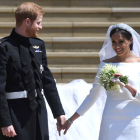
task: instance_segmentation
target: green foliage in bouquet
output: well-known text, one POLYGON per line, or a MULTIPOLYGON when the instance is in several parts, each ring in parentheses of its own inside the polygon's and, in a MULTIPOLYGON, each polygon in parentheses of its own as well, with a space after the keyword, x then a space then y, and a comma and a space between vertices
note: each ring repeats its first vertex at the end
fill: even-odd
MULTIPOLYGON (((115 78, 114 77, 114 75, 112 74, 116 73, 120 73, 120 70, 118 69, 117 68, 115 65, 110 64, 106 64, 101 70, 99 74, 99 82, 105 89, 109 91, 109 90, 114 91, 118 91, 120 89, 120 85, 111 81, 111 79, 115 78)), ((122 76, 118 79, 121 79, 119 80, 125 84, 129 83, 128 82, 128 77, 126 76, 122 76)))
POLYGON ((119 77, 119 80, 125 84, 128 84, 128 76, 123 76, 119 77))

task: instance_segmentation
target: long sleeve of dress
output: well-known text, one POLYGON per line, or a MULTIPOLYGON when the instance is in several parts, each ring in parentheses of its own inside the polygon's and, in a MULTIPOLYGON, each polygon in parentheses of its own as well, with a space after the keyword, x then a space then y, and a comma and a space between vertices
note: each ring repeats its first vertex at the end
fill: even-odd
POLYGON ((53 76, 47 65, 47 61, 46 54, 45 44, 43 44, 43 64, 44 68, 43 75, 43 80, 42 78, 43 84, 44 94, 52 111, 54 118, 59 117, 57 116, 63 115, 65 114, 60 100, 56 86, 56 84, 54 80, 53 76))
POLYGON ((0 127, 5 127, 11 125, 12 125, 11 117, 9 111, 8 103, 6 97, 5 90, 6 82, 7 74, 6 70, 7 60, 7 56, 5 48, 0 46, 0 127))
MULTIPOLYGON (((140 80, 138 81, 136 81, 139 86, 137 88, 136 86, 137 93, 136 91, 135 99, 140 101, 140 80)), ((139 73, 139 78, 137 79, 140 79, 140 75, 139 73)))
POLYGON ((99 84, 98 78, 101 67, 102 69, 102 64, 101 62, 98 68, 97 75, 96 73, 95 81, 94 81, 92 89, 90 91, 89 95, 87 95, 87 96, 83 102, 77 110, 76 112, 80 115, 83 116, 81 115, 85 115, 84 114, 96 101, 100 95, 101 92, 105 92, 104 88, 99 84))

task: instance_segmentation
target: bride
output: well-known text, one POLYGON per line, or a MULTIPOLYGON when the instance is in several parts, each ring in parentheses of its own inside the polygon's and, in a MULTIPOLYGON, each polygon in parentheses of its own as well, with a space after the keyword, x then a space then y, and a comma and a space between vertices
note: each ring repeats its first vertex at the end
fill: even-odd
MULTIPOLYGON (((106 38, 102 48, 100 52, 100 58, 101 62, 92 88, 89 94, 74 114, 67 120, 63 126, 59 127, 59 131, 64 130, 64 134, 66 134, 68 130, 74 121, 81 116, 83 116, 88 109, 96 102, 101 93, 107 93, 107 99, 102 118, 100 129, 99 140, 140 140, 140 132, 139 134, 140 126, 140 70, 140 36, 136 31, 126 24, 121 23, 114 25, 110 26, 107 32, 106 38), (122 85, 121 82, 119 83, 123 92, 117 91, 106 91, 98 82, 98 76, 100 72, 100 69, 108 63, 111 63, 121 70, 121 74, 125 75, 129 76, 129 81, 127 85, 122 85)), ((122 75, 115 73, 115 76, 122 76, 122 75)), ((94 115, 93 118, 94 120, 94 115)))

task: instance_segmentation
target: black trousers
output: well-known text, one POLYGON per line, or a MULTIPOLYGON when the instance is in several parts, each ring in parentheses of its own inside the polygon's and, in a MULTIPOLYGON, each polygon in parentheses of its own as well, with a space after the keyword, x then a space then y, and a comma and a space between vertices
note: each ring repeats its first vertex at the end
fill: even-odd
MULTIPOLYGON (((13 125, 18 136, 12 137, 3 136, 1 129, 0 132, 0 140, 49 140, 48 123, 47 116, 47 112, 46 108, 45 103, 44 101, 39 101, 39 102, 43 102, 43 108, 39 103, 38 106, 35 110, 32 111, 29 107, 29 103, 28 99, 10 99, 12 100, 8 100, 9 109, 11 116, 11 120, 12 118, 13 125)), ((38 101, 38 99, 36 100, 38 101)))

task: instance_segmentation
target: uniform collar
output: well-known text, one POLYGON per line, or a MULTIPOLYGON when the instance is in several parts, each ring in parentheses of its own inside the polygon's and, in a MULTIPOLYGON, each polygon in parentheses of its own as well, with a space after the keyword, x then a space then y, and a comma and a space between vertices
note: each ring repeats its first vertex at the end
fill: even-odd
POLYGON ((11 37, 15 40, 17 41, 15 42, 19 42, 21 44, 25 44, 29 43, 29 37, 26 37, 19 34, 15 32, 15 28, 14 28, 11 33, 10 36, 11 37))

